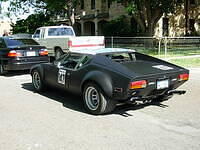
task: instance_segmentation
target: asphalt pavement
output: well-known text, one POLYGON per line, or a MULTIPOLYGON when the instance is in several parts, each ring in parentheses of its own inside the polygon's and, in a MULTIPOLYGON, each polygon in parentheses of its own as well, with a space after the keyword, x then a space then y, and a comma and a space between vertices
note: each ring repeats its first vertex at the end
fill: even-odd
POLYGON ((190 80, 178 89, 188 90, 185 95, 175 96, 171 99, 160 104, 152 104, 136 106, 130 105, 122 105, 117 107, 113 113, 107 115, 95 116, 86 113, 83 108, 81 97, 51 89, 43 94, 35 93, 31 83, 31 76, 25 72, 10 73, 6 76, 0 76, 0 150, 200 150, 200 68, 194 68, 190 70, 190 80))

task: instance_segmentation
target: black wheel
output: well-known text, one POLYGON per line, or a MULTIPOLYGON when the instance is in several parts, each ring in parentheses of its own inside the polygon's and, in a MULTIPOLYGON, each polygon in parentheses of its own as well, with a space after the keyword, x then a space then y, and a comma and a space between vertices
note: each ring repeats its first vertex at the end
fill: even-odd
POLYGON ((1 63, 0 65, 0 75, 4 75, 6 72, 3 65, 1 63))
POLYGON ((55 51, 55 58, 56 60, 60 58, 64 53, 63 52, 60 48, 57 48, 55 51))
POLYGON ((103 92, 96 84, 92 83, 87 83, 84 88, 83 95, 84 105, 86 109, 89 113, 97 115, 102 114, 108 113, 114 110, 114 109, 116 105, 116 101, 113 100, 108 98, 103 92))
POLYGON ((32 74, 32 83, 34 87, 37 92, 41 92, 45 90, 45 86, 42 80, 42 78, 40 72, 38 70, 34 70, 32 74))

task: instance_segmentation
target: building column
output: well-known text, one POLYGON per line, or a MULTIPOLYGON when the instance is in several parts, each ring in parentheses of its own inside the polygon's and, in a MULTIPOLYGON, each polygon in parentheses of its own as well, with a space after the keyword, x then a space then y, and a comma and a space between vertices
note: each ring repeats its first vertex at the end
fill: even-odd
POLYGON ((98 19, 96 18, 94 19, 95 27, 95 36, 98 36, 98 19))
POLYGON ((84 36, 85 35, 84 26, 84 21, 82 20, 80 21, 81 25, 81 36, 84 36))

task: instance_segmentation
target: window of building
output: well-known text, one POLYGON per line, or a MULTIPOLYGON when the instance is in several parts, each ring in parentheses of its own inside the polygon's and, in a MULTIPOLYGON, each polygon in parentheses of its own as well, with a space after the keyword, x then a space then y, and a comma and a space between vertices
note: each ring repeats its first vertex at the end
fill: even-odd
POLYGON ((163 18, 163 36, 168 36, 169 34, 169 18, 163 18))
POLYGON ((108 3, 108 8, 110 8, 111 4, 111 0, 108 0, 107 5, 108 3))
POLYGON ((177 0, 178 5, 179 4, 183 2, 183 0, 177 0))
POLYGON ((95 9, 95 0, 91 0, 91 9, 95 9))
POLYGON ((194 27, 195 23, 195 19, 189 19, 189 29, 191 33, 194 33, 195 31, 195 25, 194 27))
POLYGON ((191 5, 195 5, 195 0, 189 0, 191 5))
POLYGON ((84 0, 81 0, 81 9, 84 9, 84 0))

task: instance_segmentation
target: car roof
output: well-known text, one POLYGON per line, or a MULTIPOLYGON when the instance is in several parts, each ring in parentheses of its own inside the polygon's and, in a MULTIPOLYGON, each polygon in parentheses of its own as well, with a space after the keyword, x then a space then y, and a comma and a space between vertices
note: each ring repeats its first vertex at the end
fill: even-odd
POLYGON ((23 39, 29 39, 34 40, 32 38, 28 37, 22 37, 14 36, 10 35, 12 36, 4 36, 0 37, 0 38, 7 39, 17 39, 15 40, 20 39, 18 40, 23 39))
POLYGON ((37 28, 37 29, 46 28, 64 28, 62 27, 69 28, 73 28, 70 26, 65 25, 61 25, 59 26, 46 26, 37 28))
POLYGON ((99 54, 114 53, 130 52, 135 52, 135 50, 131 49, 117 48, 103 48, 99 49, 90 49, 82 50, 76 51, 78 50, 72 51, 73 53, 88 54, 95 55, 99 54))

